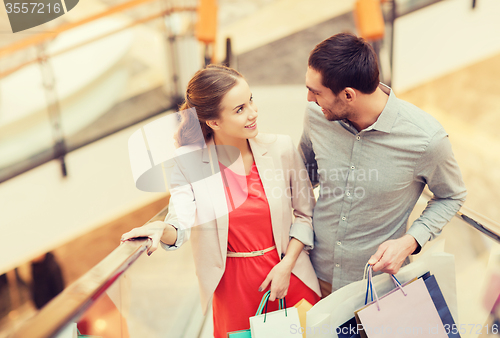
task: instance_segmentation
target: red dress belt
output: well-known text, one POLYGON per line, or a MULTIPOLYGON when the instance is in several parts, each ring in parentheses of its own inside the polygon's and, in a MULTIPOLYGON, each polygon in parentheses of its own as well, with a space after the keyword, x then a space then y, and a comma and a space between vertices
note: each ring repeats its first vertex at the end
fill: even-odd
POLYGON ((249 252, 234 252, 228 251, 227 253, 227 257, 252 257, 261 256, 268 252, 273 250, 277 248, 276 247, 274 244, 274 246, 261 250, 249 252))

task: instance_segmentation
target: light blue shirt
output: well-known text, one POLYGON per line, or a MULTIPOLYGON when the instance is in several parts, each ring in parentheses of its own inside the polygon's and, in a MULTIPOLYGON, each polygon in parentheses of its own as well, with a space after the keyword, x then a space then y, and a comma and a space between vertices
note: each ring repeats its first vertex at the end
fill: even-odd
POLYGON ((421 247, 428 241, 436 237, 465 202, 466 190, 446 132, 437 120, 417 107, 396 97, 390 88, 381 83, 380 87, 389 97, 386 106, 374 124, 359 132, 347 121, 327 121, 316 103, 310 103, 306 112, 304 129, 299 148, 313 185, 320 184, 320 195, 313 214, 313 226, 315 234, 314 248, 310 256, 317 275, 321 279, 331 283, 334 290, 362 278, 365 264, 381 243, 387 240, 400 238, 406 233, 412 235, 421 247), (421 216, 407 229, 407 220, 426 184, 435 195, 421 216))

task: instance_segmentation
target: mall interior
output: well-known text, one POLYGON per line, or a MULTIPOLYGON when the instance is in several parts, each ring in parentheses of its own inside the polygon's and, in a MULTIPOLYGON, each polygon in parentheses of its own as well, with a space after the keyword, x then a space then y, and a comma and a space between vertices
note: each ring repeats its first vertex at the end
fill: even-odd
MULTIPOLYGON (((239 70, 247 80, 259 110, 259 132, 290 135, 296 147, 300 140, 307 101, 305 78, 309 53, 320 41, 340 32, 351 32, 368 40, 379 57, 381 81, 390 86, 398 97, 420 107, 438 120, 447 131, 468 192, 466 203, 438 238, 428 243, 412 262, 432 251, 453 255, 455 265, 447 267, 452 284, 450 309, 462 337, 498 336, 500 319, 500 151, 500 63, 500 0, 83 0, 65 14, 39 26, 13 33, 5 10, 0 11, 0 337, 169 337, 213 337, 212 311, 203 316, 200 304, 199 288, 189 241, 176 251, 157 250, 151 257, 146 254, 150 242, 145 239, 120 244, 120 235, 154 220, 163 220, 168 210, 169 188, 138 189, 138 173, 131 168, 132 140, 151 122, 175 112, 182 101, 186 85, 193 74, 207 63, 222 63, 239 70)), ((410 217, 409 225, 424 209, 431 193, 425 191, 410 217)))

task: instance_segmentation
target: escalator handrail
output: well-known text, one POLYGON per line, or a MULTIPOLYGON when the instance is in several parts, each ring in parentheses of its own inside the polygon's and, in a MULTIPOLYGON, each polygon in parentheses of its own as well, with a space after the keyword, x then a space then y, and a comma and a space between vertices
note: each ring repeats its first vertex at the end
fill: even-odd
MULTIPOLYGON (((7 337, 12 338, 45 338, 52 337, 63 329, 70 323, 77 320, 93 303, 101 295, 138 259, 140 255, 148 249, 151 244, 150 239, 139 239, 122 243, 99 263, 67 288, 18 329, 7 337)), ((491 223, 491 227, 487 227, 469 216, 461 212, 457 212, 455 216, 495 241, 500 242, 500 234, 492 229, 497 226, 500 230, 500 225, 481 216, 484 219, 491 223)), ((147 223, 158 220, 163 220, 168 212, 168 205, 151 219, 147 223)), ((432 193, 425 191, 421 196, 427 200, 432 199, 432 193)))
MULTIPOLYGON (((121 244, 100 262, 81 277, 65 289, 56 297, 40 310, 37 314, 27 321, 19 328, 11 333, 7 338, 46 338, 53 337, 62 330, 69 324, 76 321, 132 264, 148 249, 151 244, 151 240, 147 238, 128 241, 121 244)), ((147 223, 157 220, 163 220, 168 211, 168 205, 151 219, 147 223)))
MULTIPOLYGON (((499 243, 500 243, 500 228, 500 224, 486 217, 479 214, 464 206, 460 209, 467 212, 470 214, 472 213, 478 216, 486 222, 490 224, 490 226, 486 226, 468 215, 459 210, 454 216, 465 222, 474 228, 487 236, 491 239, 499 243)), ((434 196, 428 190, 423 190, 422 197, 429 201, 434 196)))

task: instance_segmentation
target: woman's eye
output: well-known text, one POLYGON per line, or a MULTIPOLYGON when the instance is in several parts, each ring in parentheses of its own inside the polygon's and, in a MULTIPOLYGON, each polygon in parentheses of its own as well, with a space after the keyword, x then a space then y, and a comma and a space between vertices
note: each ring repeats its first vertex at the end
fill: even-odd
POLYGON ((250 102, 254 101, 253 100, 253 96, 250 97, 250 102))
POLYGON ((241 107, 237 110, 237 113, 241 113, 243 111, 244 107, 243 106, 241 107))

